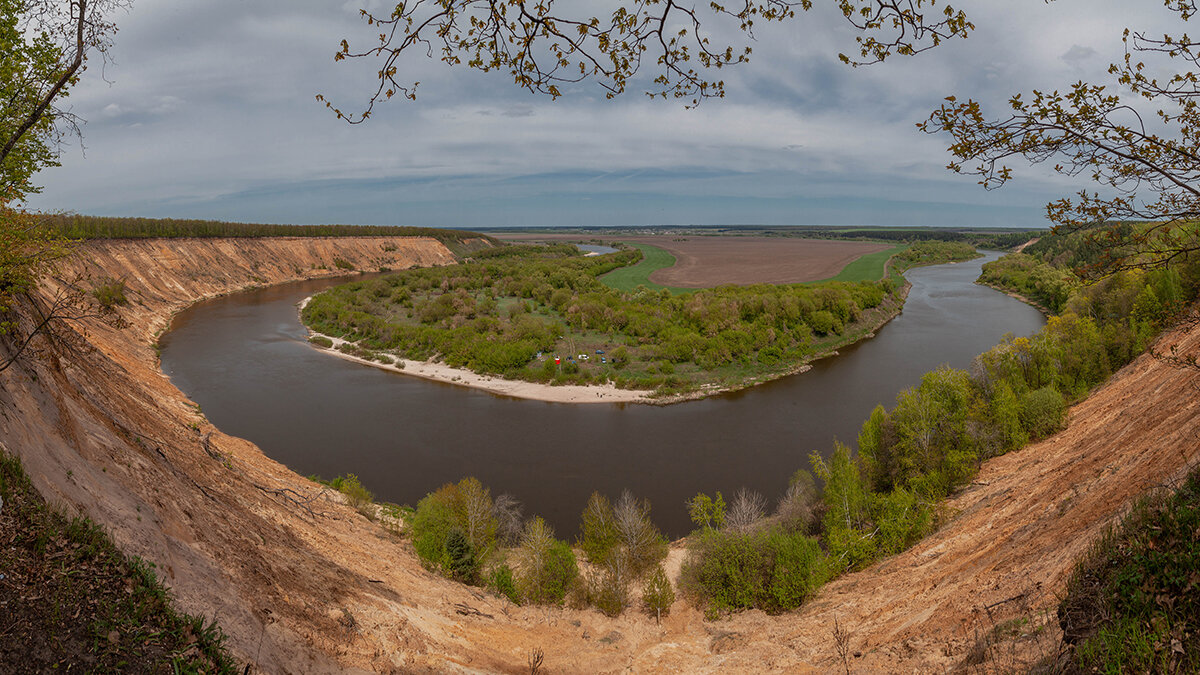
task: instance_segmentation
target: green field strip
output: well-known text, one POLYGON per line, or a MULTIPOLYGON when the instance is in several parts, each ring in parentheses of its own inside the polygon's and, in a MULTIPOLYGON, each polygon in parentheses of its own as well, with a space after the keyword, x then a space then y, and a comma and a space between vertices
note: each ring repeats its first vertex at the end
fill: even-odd
POLYGON ((908 244, 890 249, 861 256, 845 266, 839 274, 833 277, 808 283, 821 283, 831 281, 857 282, 866 281, 878 281, 885 277, 888 260, 893 256, 908 248, 908 244))
POLYGON ((675 257, 667 251, 661 248, 646 244, 626 242, 642 251, 643 259, 635 265, 614 270, 600 277, 601 281, 610 287, 623 292, 631 292, 641 284, 652 290, 660 290, 665 288, 675 295, 693 292, 697 289, 664 286, 653 282, 649 278, 652 273, 658 270, 674 266, 676 262, 675 257))

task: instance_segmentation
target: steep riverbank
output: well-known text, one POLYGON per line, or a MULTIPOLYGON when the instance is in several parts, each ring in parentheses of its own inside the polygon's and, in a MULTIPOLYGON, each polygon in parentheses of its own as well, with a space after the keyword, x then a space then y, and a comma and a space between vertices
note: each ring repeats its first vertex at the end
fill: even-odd
MULTIPOLYGON (((856 671, 939 671, 960 662, 992 622, 1051 607, 1074 558, 1139 492, 1177 476, 1198 452, 1193 438, 1200 426, 1199 376, 1143 355, 1073 410, 1067 431, 986 464, 974 485, 955 499, 947 525, 913 549, 832 583, 799 612, 773 617, 753 611, 712 623, 680 601, 661 625, 632 610, 613 620, 593 612, 521 608, 436 577, 420 568, 408 545, 343 505, 334 496, 263 455, 256 446, 215 429, 158 370, 152 341, 176 310, 202 297, 334 271, 336 257, 360 269, 451 262, 449 251, 433 240, 396 240, 397 251, 385 252, 387 241, 319 240, 97 242, 85 245, 75 269, 126 280, 131 305, 117 309, 128 326, 119 329, 90 319, 77 326, 76 338, 44 348, 41 357, 0 373, 0 440, 22 459, 34 483, 47 498, 87 513, 110 530, 122 549, 152 560, 187 610, 218 618, 238 656, 269 672, 380 671, 525 672, 531 651, 542 649, 548 672, 680 672, 753 671, 802 672, 840 667, 832 639, 835 618, 848 633, 856 671)), ((1190 356, 1200 352, 1200 329, 1164 336, 1157 349, 1190 356)))

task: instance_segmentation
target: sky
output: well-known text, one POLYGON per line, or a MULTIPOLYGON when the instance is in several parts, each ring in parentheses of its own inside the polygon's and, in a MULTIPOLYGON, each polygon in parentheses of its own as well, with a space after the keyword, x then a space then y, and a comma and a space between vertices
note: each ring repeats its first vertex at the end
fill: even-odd
MULTIPOLYGON (((360 110, 374 87, 378 61, 332 59, 342 38, 366 46, 376 32, 358 17, 359 8, 386 9, 381 0, 134 0, 131 9, 114 17, 119 28, 109 64, 94 60, 65 103, 85 121, 82 139, 65 146, 59 167, 46 169, 35 178, 45 191, 29 199, 31 208, 96 215, 214 219, 262 223, 400 225, 451 227, 815 224, 1045 227, 1045 203, 1087 186, 1048 169, 1017 164, 1017 179, 1001 190, 986 192, 970 177, 946 171, 948 139, 915 128, 946 96, 973 97, 999 115, 1012 93, 1065 88, 1076 81, 1110 82, 1106 66, 1121 59, 1124 27, 1162 32, 1172 27, 1160 0, 970 0, 952 3, 967 12, 978 28, 967 40, 955 40, 925 53, 859 69, 842 65, 836 55, 853 51, 855 34, 828 0, 784 24, 758 27, 750 63, 722 72, 728 95, 688 110, 680 101, 647 98, 637 88, 611 101, 592 83, 567 87, 556 101, 514 87, 507 73, 486 74, 420 57, 403 61, 399 78, 421 82, 416 100, 381 103, 365 125, 346 125, 314 99, 319 92, 345 110, 360 110)), ((601 0, 572 0, 568 6, 608 8, 601 0)))

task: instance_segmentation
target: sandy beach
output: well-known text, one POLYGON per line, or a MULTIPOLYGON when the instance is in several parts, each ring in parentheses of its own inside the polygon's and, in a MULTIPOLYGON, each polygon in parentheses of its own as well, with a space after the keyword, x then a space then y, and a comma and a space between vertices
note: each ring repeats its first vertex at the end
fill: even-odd
MULTIPOLYGON (((454 368, 441 363, 403 359, 389 354, 395 360, 395 364, 386 364, 368 360, 339 351, 335 348, 348 341, 339 338, 309 331, 311 336, 321 335, 333 342, 333 347, 328 349, 313 345, 318 350, 346 360, 399 373, 441 382, 475 388, 497 394, 526 399, 560 403, 626 403, 649 402, 649 391, 621 389, 611 385, 568 385, 554 386, 546 384, 507 379, 480 374, 464 369, 454 368)), ((299 310, 303 310, 311 296, 298 303, 299 310)))

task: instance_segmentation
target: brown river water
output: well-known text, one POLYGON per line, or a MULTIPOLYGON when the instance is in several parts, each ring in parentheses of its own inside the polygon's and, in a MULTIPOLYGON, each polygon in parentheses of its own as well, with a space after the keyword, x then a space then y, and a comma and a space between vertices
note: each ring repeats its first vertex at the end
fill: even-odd
POLYGON ((572 405, 520 400, 380 370, 323 354, 309 346, 295 306, 304 297, 343 280, 300 282, 208 300, 181 313, 161 341, 163 370, 221 431, 253 441, 268 455, 301 474, 327 477, 355 473, 378 499, 411 505, 442 484, 473 474, 495 493, 509 492, 525 505, 525 515, 543 515, 563 538, 574 535, 589 494, 596 489, 615 499, 624 488, 651 502, 653 520, 670 537, 682 536, 691 529, 684 502, 699 492, 722 491, 728 500, 742 486, 777 499, 797 468, 809 468, 809 453, 830 454, 835 438, 853 446, 862 423, 876 404, 892 405, 898 392, 917 384, 922 374, 942 364, 963 368, 1007 333, 1029 335, 1045 323, 1040 312, 999 292, 974 284, 983 263, 999 256, 993 252, 976 261, 915 269, 906 274, 913 286, 902 313, 870 339, 841 350, 841 355, 815 362, 811 371, 738 392, 667 406, 607 404, 572 405))

